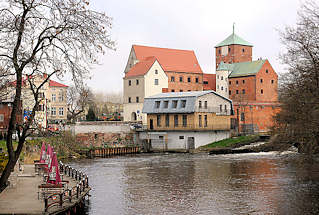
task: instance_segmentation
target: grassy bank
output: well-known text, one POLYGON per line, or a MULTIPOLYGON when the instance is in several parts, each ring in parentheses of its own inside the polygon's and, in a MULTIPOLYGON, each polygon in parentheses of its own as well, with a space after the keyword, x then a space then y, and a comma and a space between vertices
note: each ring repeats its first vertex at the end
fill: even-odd
POLYGON ((247 135, 249 136, 244 136, 234 137, 211 143, 201 147, 200 148, 201 151, 204 151, 217 148, 230 148, 237 147, 255 142, 259 140, 259 135, 247 135))

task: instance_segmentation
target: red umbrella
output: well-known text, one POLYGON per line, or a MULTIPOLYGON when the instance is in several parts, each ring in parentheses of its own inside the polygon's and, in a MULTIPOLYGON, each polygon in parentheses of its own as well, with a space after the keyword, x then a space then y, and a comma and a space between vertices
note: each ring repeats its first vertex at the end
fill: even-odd
POLYGON ((47 183, 55 184, 59 184, 61 183, 61 179, 60 175, 58 162, 57 160, 57 156, 55 152, 54 152, 52 156, 52 163, 50 168, 49 171, 47 183))
POLYGON ((45 163, 46 157, 46 147, 44 142, 42 142, 42 144, 40 156, 40 163, 45 163))

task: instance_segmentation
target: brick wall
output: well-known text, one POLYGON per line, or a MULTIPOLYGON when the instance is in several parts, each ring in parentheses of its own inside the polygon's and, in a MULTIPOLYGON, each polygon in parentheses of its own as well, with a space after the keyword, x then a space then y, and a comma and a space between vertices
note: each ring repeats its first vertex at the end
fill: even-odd
MULTIPOLYGON (((0 103, 0 114, 3 118, 3 121, 0 121, 0 131, 4 131, 3 132, 7 131, 9 125, 9 121, 11 116, 12 107, 11 103, 7 103, 8 102, 4 103, 0 103)), ((19 112, 18 110, 17 119, 17 123, 21 123, 22 122, 22 118, 21 107, 19 112)))
POLYGON ((203 74, 203 81, 204 79, 203 86, 203 90, 212 90, 216 91, 216 74, 203 74), (204 83, 207 82, 207 84, 204 83))
POLYGON ((182 92, 193 91, 202 91, 203 89, 203 74, 192 73, 178 72, 166 72, 166 73, 168 77, 168 92, 179 92, 184 91, 182 92), (198 80, 198 82, 196 82, 196 77, 198 80), (180 81, 180 78, 182 78, 182 81, 180 81), (190 78, 190 83, 188 79, 188 78, 190 78), (172 79, 173 76, 173 81, 172 79))
POLYGON ((229 78, 229 85, 228 83, 229 89, 229 98, 234 101, 239 102, 255 101, 256 99, 256 87, 255 81, 256 83, 256 77, 254 76, 245 76, 247 77, 229 78), (243 91, 244 89, 244 93, 243 91))
POLYGON ((236 45, 231 45, 227 47, 230 48, 230 52, 225 56, 222 56, 221 51, 222 47, 218 47, 215 49, 216 63, 216 68, 217 70, 218 66, 222 61, 226 63, 234 63, 243 62, 252 61, 252 47, 248 46, 236 45), (244 53, 243 51, 244 49, 244 53))

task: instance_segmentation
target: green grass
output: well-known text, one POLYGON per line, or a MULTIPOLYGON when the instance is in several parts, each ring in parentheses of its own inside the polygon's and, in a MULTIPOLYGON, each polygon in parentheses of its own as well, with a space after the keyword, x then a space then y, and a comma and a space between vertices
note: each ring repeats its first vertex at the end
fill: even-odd
MULTIPOLYGON (((6 142, 5 140, 0 140, 0 148, 2 148, 5 153, 7 151, 6 142)), ((15 150, 18 144, 17 142, 13 141, 13 146, 15 150)))
POLYGON ((247 136, 242 136, 230 138, 215 142, 209 144, 201 147, 206 148, 221 148, 230 147, 234 146, 238 144, 248 144, 256 141, 260 138, 259 137, 258 135, 251 135, 247 136))

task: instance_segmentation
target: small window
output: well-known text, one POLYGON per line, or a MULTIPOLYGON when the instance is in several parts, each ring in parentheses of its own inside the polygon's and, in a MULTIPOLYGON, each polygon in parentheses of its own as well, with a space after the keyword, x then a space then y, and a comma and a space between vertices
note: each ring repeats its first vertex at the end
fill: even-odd
POLYGON ((208 81, 203 81, 203 84, 207 85, 208 83, 208 81))
POLYGON ((217 85, 217 89, 219 89, 219 85, 217 85))
POLYGON ((240 119, 241 117, 241 121, 245 121, 245 114, 242 112, 240 116, 241 116, 240 119))
POLYGON ((158 108, 156 109, 160 108, 160 101, 155 101, 155 108, 158 108))
POLYGON ((172 103, 172 108, 177 108, 177 105, 178 101, 177 100, 173 100, 172 103))
POLYGON ((223 76, 221 76, 221 80, 223 80, 223 76))
POLYGON ((56 100, 56 94, 52 94, 51 98, 52 102, 55 102, 56 100))
POLYGON ((158 85, 159 85, 159 80, 157 79, 155 79, 155 83, 153 84, 158 85))
POLYGON ((229 85, 231 85, 231 81, 229 81, 229 85))
POLYGON ((157 115, 157 127, 161 127, 161 115, 157 115))
POLYGON ((207 109, 207 101, 204 101, 204 108, 207 109))
POLYGON ((56 115, 56 107, 52 107, 51 110, 51 115, 54 116, 56 115))
POLYGON ((263 94, 263 89, 261 89, 261 94, 263 94))
POLYGON ((229 46, 228 51, 229 52, 231 52, 231 48, 229 46))
POLYGON ((224 105, 224 112, 227 112, 227 105, 224 105))
POLYGON ((131 103, 131 97, 128 97, 128 103, 131 103))
POLYGON ((178 115, 174 115, 174 126, 177 127, 178 127, 178 115))
POLYGON ((231 95, 231 90, 229 90, 229 95, 231 95))
POLYGON ((184 139, 184 136, 179 136, 179 139, 184 139))
POLYGON ((203 102, 199 101, 199 108, 202 108, 202 103, 203 102))
POLYGON ((222 112, 222 105, 220 105, 220 112, 222 112))
POLYGON ((62 116, 64 115, 64 109, 65 108, 61 107, 59 109, 59 115, 62 116))
POLYGON ((164 101, 164 108, 168 108, 168 105, 169 101, 164 101))
POLYGON ((136 85, 139 85, 139 81, 140 80, 136 79, 136 85))
POLYGON ((199 127, 202 127, 202 116, 200 114, 198 119, 199 121, 199 127))
POLYGON ((263 79, 260 79, 260 83, 263 83, 263 79))
POLYGON ((181 75, 179 78, 180 83, 181 82, 183 82, 183 77, 181 75))
POLYGON ((129 80, 128 83, 129 86, 131 86, 131 80, 129 80))
POLYGON ((175 82, 175 77, 173 76, 171 76, 171 82, 175 82))
POLYGON ((268 73, 268 69, 266 69, 266 73, 268 73))
POLYGON ((136 103, 139 103, 139 97, 136 97, 136 103))
POLYGON ((207 127, 208 124, 207 115, 204 115, 204 127, 207 127))
POLYGON ((187 80, 189 82, 191 82, 191 77, 188 77, 187 80))
POLYGON ((187 115, 183 115, 182 118, 183 123, 182 121, 183 124, 183 127, 186 127, 187 125, 187 115))
POLYGON ((165 126, 168 127, 169 127, 169 115, 167 113, 165 116, 165 126))
POLYGON ((271 80, 271 84, 274 84, 274 80, 271 80))
POLYGON ((245 94, 245 89, 242 89, 242 94, 245 94))
POLYGON ((238 84, 238 80, 236 80, 236 84, 238 84))
POLYGON ((185 108, 186 106, 186 100, 181 100, 181 108, 185 108))
POLYGON ((242 50, 243 54, 245 51, 244 47, 242 50))
POLYGON ((240 93, 238 92, 240 91, 236 90, 236 94, 240 93))
POLYGON ((180 88, 180 92, 183 92, 182 88, 181 90, 180 88))
POLYGON ((217 75, 217 79, 219 79, 219 75, 217 75))
POLYGON ((3 122, 4 120, 4 114, 0 114, 0 122, 3 122))
POLYGON ((197 83, 199 83, 199 78, 197 76, 195 79, 196 84, 197 83))
POLYGON ((175 92, 174 88, 173 90, 172 88, 171 92, 175 92))
POLYGON ((242 83, 245 84, 245 80, 242 80, 242 83))
POLYGON ((221 90, 223 91, 223 86, 221 86, 221 90))
POLYGON ((218 53, 221 54, 221 50, 219 48, 218 53))
POLYGON ((155 70, 155 74, 158 74, 158 70, 155 70))

